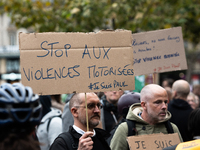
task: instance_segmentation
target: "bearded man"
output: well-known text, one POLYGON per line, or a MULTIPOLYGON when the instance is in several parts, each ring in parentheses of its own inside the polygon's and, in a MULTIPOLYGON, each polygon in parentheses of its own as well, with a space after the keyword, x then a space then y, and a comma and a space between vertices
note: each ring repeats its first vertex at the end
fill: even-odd
POLYGON ((75 149, 82 150, 92 150, 90 149, 99 150, 110 150, 110 148, 106 141, 106 137, 110 136, 103 130, 98 128, 94 128, 100 123, 101 110, 102 106, 98 97, 95 93, 86 93, 87 105, 88 121, 89 127, 89 131, 87 131, 87 127, 85 99, 85 93, 76 93, 71 99, 69 105, 69 109, 70 109, 74 119, 74 125, 70 127, 68 132, 65 132, 59 135, 51 146, 50 150, 71 150, 75 149))

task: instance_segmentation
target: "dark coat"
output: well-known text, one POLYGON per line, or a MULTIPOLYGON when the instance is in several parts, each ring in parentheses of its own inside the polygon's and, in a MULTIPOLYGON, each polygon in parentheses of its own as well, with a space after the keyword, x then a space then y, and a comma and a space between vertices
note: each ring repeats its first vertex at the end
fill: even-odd
POLYGON ((176 144, 176 145, 164 148, 163 150, 175 150, 178 144, 176 144))
POLYGON ((102 124, 104 129, 108 132, 109 132, 114 128, 117 123, 115 121, 114 116, 118 122, 118 120, 119 120, 121 116, 119 114, 117 106, 114 105, 110 103, 106 100, 106 96, 104 96, 106 95, 102 96, 101 101, 103 105, 103 109, 102 107, 103 110, 101 110, 101 115, 103 115, 102 119, 103 117, 102 124))
MULTIPOLYGON (((78 145, 79 139, 82 135, 76 132, 72 126, 70 126, 69 131, 61 134, 57 137, 52 145, 51 144, 50 150, 73 150, 78 149, 78 145), (67 139, 66 142, 61 138, 62 134, 64 134, 68 137, 64 138, 67 139)), ((101 129, 97 128, 95 128, 96 135, 93 137, 92 138, 93 142, 94 142, 93 146, 93 150, 110 150, 110 148, 106 141, 106 138, 110 135, 107 132, 101 129)))
POLYGON ((170 122, 174 123, 178 128, 180 132, 184 142, 187 141, 188 141, 192 140, 192 136, 191 135, 188 131, 188 122, 189 116, 193 109, 191 107, 187 101, 179 99, 174 99, 171 101, 170 102, 168 106, 168 110, 172 115, 171 120, 170 118, 170 122))

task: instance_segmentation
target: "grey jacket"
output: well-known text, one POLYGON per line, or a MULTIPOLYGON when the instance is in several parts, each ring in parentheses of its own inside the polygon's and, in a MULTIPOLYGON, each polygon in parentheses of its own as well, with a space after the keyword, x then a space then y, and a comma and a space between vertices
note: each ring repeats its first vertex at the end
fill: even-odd
POLYGON ((74 119, 69 108, 69 100, 65 105, 62 115, 62 131, 64 132, 66 132, 70 129, 68 128, 74 124, 74 119))

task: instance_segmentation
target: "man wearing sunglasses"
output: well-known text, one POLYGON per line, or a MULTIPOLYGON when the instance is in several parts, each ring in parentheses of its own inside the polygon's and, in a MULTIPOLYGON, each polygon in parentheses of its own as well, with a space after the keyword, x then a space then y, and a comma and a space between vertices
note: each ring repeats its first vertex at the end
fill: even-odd
POLYGON ((74 125, 70 127, 68 132, 65 132, 59 135, 54 142, 51 147, 50 150, 71 150, 75 149, 82 150, 92 150, 90 149, 99 150, 110 150, 110 148, 105 139, 105 138, 109 136, 106 131, 103 130, 95 127, 100 123, 100 119, 101 111, 102 106, 98 97, 95 93, 86 93, 87 104, 87 108, 86 108, 85 103, 85 93, 76 93, 71 99, 69 105, 69 109, 70 109, 74 119, 74 125), (86 109, 87 109, 88 117, 89 131, 87 131, 87 124, 86 109))

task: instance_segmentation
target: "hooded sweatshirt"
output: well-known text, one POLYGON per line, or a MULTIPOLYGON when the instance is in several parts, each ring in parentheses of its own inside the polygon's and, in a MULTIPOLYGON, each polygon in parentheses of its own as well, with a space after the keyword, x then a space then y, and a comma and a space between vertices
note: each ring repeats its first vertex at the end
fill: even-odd
MULTIPOLYGON (((144 121, 144 120, 138 115, 142 113, 143 109, 140 104, 141 103, 137 103, 130 106, 129 111, 127 115, 126 119, 133 120, 136 122, 136 134, 139 135, 144 135, 148 134, 161 133, 168 134, 167 130, 165 126, 164 122, 168 121, 171 117, 171 115, 168 111, 166 117, 163 121, 158 123, 154 125, 151 125, 144 121)), ((127 140, 128 132, 128 127, 126 122, 125 122, 121 124, 120 124, 117 129, 111 141, 111 142, 110 146, 112 150, 128 150, 129 148, 127 140)), ((180 138, 180 141, 182 141, 182 138, 176 125, 172 123, 171 124, 175 134, 177 132, 180 138)))
POLYGON ((183 139, 183 141, 189 141, 193 139, 191 134, 189 133, 188 128, 188 124, 189 116, 193 109, 191 107, 187 101, 180 99, 173 99, 169 104, 168 106, 168 110, 172 115, 171 119, 170 117, 170 122, 174 123, 179 129, 180 132, 183 139))

